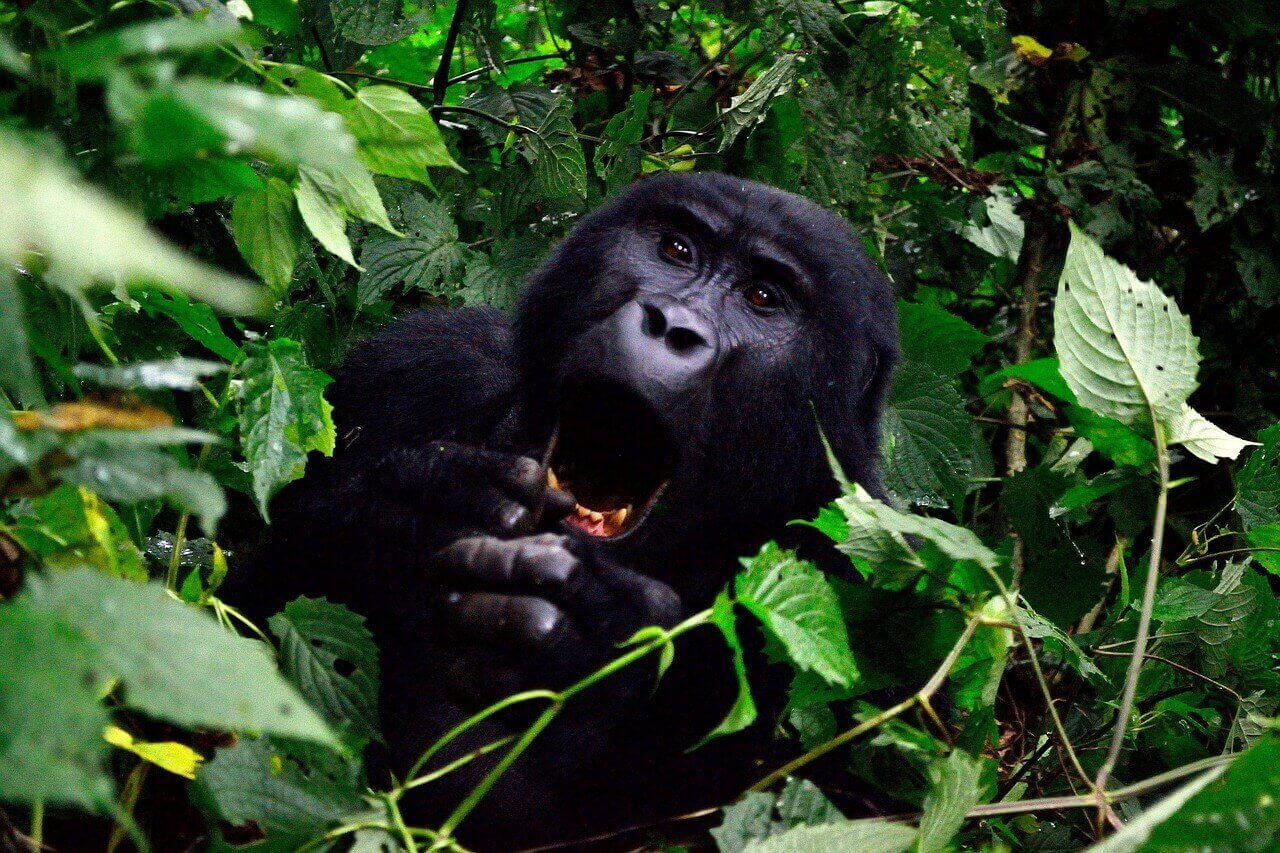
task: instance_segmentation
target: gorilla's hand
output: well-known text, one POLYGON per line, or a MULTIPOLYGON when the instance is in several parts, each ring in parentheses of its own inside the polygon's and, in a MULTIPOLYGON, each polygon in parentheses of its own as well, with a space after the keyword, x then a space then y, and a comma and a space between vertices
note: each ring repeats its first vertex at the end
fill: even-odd
MULTIPOLYGON (((673 626, 681 616, 682 604, 675 591, 661 582, 593 555, 575 538, 553 533, 508 540, 485 536, 463 538, 435 555, 433 581, 447 589, 445 605, 449 626, 460 643, 452 648, 456 655, 446 674, 450 692, 464 704, 483 706, 520 690, 542 687, 559 688, 583 676, 619 654, 617 645, 647 625, 673 626)), ((597 698, 623 699, 652 684, 644 678, 614 677, 594 693, 597 698)))
POLYGON ((540 522, 558 520, 574 508, 573 496, 548 486, 545 470, 534 459, 446 441, 432 441, 423 446, 398 448, 383 457, 378 467, 379 481, 393 490, 431 520, 444 536, 443 541, 469 532, 480 532, 503 536, 523 535, 532 532, 540 522))

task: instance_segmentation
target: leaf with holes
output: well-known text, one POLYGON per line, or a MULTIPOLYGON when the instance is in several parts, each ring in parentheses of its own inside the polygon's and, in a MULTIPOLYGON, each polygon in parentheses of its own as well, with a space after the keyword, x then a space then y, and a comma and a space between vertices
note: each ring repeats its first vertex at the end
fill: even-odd
POLYGON ((341 605, 324 600, 301 597, 289 603, 282 612, 270 618, 269 626, 280 642, 281 670, 331 725, 340 730, 345 726, 359 748, 371 738, 379 738, 377 704, 379 681, 378 650, 363 618, 341 605))
POLYGON ((326 374, 307 366, 300 344, 284 338, 253 344, 242 368, 243 383, 239 391, 239 422, 245 454, 253 480, 254 496, 265 519, 270 497, 278 487, 302 476, 308 451, 318 450, 325 455, 333 454, 335 435, 331 406, 323 397, 323 389, 331 380, 326 374))
POLYGON ((432 12, 428 9, 406 16, 404 0, 332 0, 330 6, 332 19, 342 37, 362 45, 374 46, 387 45, 405 38, 412 34, 430 18, 432 12))

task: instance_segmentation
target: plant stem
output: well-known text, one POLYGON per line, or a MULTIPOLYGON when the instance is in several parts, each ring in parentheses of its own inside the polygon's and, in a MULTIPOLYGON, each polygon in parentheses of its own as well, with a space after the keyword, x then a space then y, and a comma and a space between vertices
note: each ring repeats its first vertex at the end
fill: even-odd
POLYGON ((1110 745, 1107 755, 1097 774, 1095 786, 1100 806, 1104 804, 1102 794, 1119 757, 1133 706, 1142 666, 1145 659, 1151 619, 1157 585, 1167 512, 1169 484, 1169 461, 1166 440, 1161 426, 1152 413, 1159 479, 1159 486, 1151 542, 1151 550, 1138 627, 1110 745))
POLYGON ((455 8, 442 50, 442 54, 433 79, 433 101, 435 105, 442 105, 449 86, 451 63, 456 43, 462 24, 466 17, 468 0, 457 0, 455 8))
POLYGON ((43 845, 44 800, 38 800, 33 803, 31 808, 29 837, 33 843, 36 850, 40 850, 43 845))

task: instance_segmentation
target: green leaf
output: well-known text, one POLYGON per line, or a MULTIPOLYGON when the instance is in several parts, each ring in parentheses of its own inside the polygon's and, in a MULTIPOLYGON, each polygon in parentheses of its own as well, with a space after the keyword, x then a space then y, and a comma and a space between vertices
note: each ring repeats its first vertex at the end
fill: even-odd
POLYGON ((638 146, 643 137, 652 99, 652 90, 646 87, 637 87, 629 99, 626 107, 611 118, 602 135, 603 141, 597 146, 594 156, 595 171, 604 181, 610 192, 630 183, 641 170, 641 152, 638 146))
POLYGON ((1215 463, 1221 458, 1235 459, 1246 446, 1256 445, 1256 443, 1235 437, 1218 427, 1184 403, 1180 412, 1168 425, 1169 430, 1168 443, 1179 444, 1195 456, 1209 463, 1215 463))
POLYGON ((375 234, 367 240, 362 248, 361 261, 364 269, 356 288, 362 304, 372 304, 400 285, 410 289, 420 289, 432 293, 440 293, 458 280, 465 258, 465 247, 460 241, 458 228, 448 209, 442 202, 424 199, 415 194, 403 204, 407 235, 402 237, 375 234))
POLYGON ((1165 853, 1189 850, 1228 853, 1275 850, 1280 829, 1280 740, 1270 736, 1242 754, 1227 768, 1215 768, 1193 779, 1152 807, 1114 836, 1090 849, 1099 853, 1127 853, 1138 850, 1165 853))
POLYGON ((406 18, 403 0, 331 0, 330 8, 334 23, 343 37, 359 44, 374 46, 389 44, 405 38, 415 32, 431 16, 428 9, 406 18))
POLYGON ((1280 523, 1273 523, 1249 530, 1246 536, 1250 547, 1259 549, 1252 554, 1257 563, 1273 574, 1280 575, 1280 523))
POLYGON ((886 486, 904 502, 921 505, 945 507, 949 501, 956 503, 966 494, 973 468, 971 420, 965 409, 964 400, 953 380, 915 362, 906 361, 898 368, 884 416, 887 437, 885 449, 888 457, 885 473, 886 486))
POLYGON ((1012 365, 993 372, 982 378, 979 384, 981 396, 986 397, 996 393, 1009 379, 1020 379, 1041 390, 1069 403, 1075 402, 1075 397, 1061 375, 1057 358, 1040 358, 1018 365, 1012 365))
POLYGON ((27 510, 15 512, 16 523, 10 532, 24 548, 40 558, 42 563, 51 567, 93 566, 111 575, 143 580, 148 577, 141 555, 113 508, 88 491, 69 484, 65 484, 33 500, 27 510))
POLYGON ((748 845, 746 849, 754 853, 810 853, 848 851, 863 853, 900 853, 909 849, 917 836, 917 831, 910 826, 881 819, 864 819, 816 826, 800 826, 761 842, 748 845))
POLYGON ((346 233, 346 220, 341 209, 337 205, 337 200, 326 194, 322 188, 307 175, 301 173, 295 194, 299 213, 308 230, 324 248, 349 264, 358 268, 351 245, 346 233))
POLYGON ((582 197, 586 196, 586 170, 585 157, 572 122, 573 106, 571 101, 561 98, 552 108, 533 132, 525 134, 525 157, 530 161, 535 179, 547 197, 558 198, 570 195, 582 197))
POLYGON ((331 731, 276 670, 271 657, 258 642, 239 637, 220 626, 210 615, 170 597, 161 585, 125 581, 86 568, 31 577, 18 601, 34 612, 54 617, 89 639, 101 673, 124 682, 123 704, 179 726, 265 732, 328 744, 337 744, 331 731))
POLYGON ((110 718, 98 695, 106 679, 85 636, 53 615, 35 611, 17 602, 0 604, 0 704, 0 801, 29 803, 42 802, 72 805, 98 811, 112 803, 112 783, 103 766, 107 748, 101 735, 110 718))
POLYGON ((294 194, 288 184, 277 178, 268 178, 263 188, 238 194, 233 204, 231 214, 232 231, 238 249, 251 268, 277 293, 285 293, 292 281, 295 263, 303 240, 302 222, 294 198, 294 194))
POLYGON ((768 632, 780 642, 796 668, 815 672, 834 685, 850 687, 859 679, 858 669, 848 646, 848 636, 834 591, 819 570, 811 564, 769 542, 755 557, 741 559, 745 570, 734 579, 735 601, 757 617, 768 632))
POLYGON ((154 312, 168 317, 189 337, 226 361, 233 362, 240 360, 241 348, 225 334, 212 310, 206 305, 188 300, 180 294, 171 294, 146 291, 134 295, 134 299, 142 309, 149 313, 154 312))
POLYGON ((1258 436, 1260 447, 1251 453, 1236 477, 1237 494, 1236 501, 1236 510, 1246 531, 1280 521, 1280 422, 1261 431, 1258 436))
POLYGON ((1149 422, 1153 415, 1166 425, 1178 417, 1189 394, 1195 389, 1199 357, 1195 338, 1188 321, 1175 304, 1152 283, 1141 280, 1126 267, 1105 256, 1094 241, 1073 225, 1071 240, 1054 309, 1055 343, 1063 376, 1082 406, 1127 424, 1149 422))
POLYGON ((334 448, 335 434, 331 407, 321 392, 331 379, 322 372, 307 366, 300 345, 288 338, 255 344, 242 367, 243 382, 239 394, 239 422, 245 453, 253 480, 254 494, 263 517, 267 517, 270 497, 278 487, 302 476, 308 451, 317 450, 330 456, 334 448))
POLYGON ((742 799, 724 809, 724 819, 720 827, 709 830, 720 853, 741 853, 750 842, 769 837, 773 830, 773 820, 772 815, 776 796, 765 792, 747 792, 742 799))
POLYGON ((358 218, 372 223, 390 233, 399 234, 390 222, 383 202, 369 172, 358 164, 346 170, 319 170, 303 167, 299 172, 299 183, 296 193, 299 211, 306 226, 324 247, 353 266, 357 266, 345 230, 346 217, 358 218))
POLYGON ((427 110, 411 95, 399 88, 377 85, 359 89, 355 98, 347 103, 343 112, 349 128, 357 140, 359 160, 372 172, 431 185, 427 168, 433 166, 448 166, 459 168, 448 151, 439 129, 427 110))
POLYGON ((168 360, 140 362, 111 366, 83 363, 75 365, 73 371, 77 378, 104 387, 122 389, 168 389, 190 391, 200 387, 201 380, 226 371, 227 365, 217 362, 178 356, 168 360))
POLYGON ((280 641, 280 663, 282 671, 330 724, 340 730, 344 727, 362 747, 369 739, 379 737, 377 706, 379 679, 378 650, 363 618, 341 605, 324 600, 303 597, 290 602, 281 613, 269 618, 270 628, 280 641))
POLYGON ((995 186, 983 201, 988 224, 981 227, 972 224, 963 226, 961 233, 964 238, 987 253, 1013 261, 1017 260, 1021 251, 1025 227, 1015 208, 1015 195, 1004 187, 995 186))
POLYGON ((937 307, 899 300, 899 321, 903 352, 906 359, 928 367, 942 375, 952 376, 968 369, 973 359, 991 339, 969 323, 956 315, 937 307))
POLYGON ((266 834, 274 850, 296 850, 309 840, 347 818, 355 816, 369 809, 360 796, 358 769, 353 762, 333 753, 271 738, 240 737, 232 747, 219 749, 214 757, 200 769, 195 783, 199 799, 209 804, 218 817, 232 826, 254 821, 266 834))
POLYGON ((788 92, 795 79, 797 55, 788 53, 783 55, 767 70, 758 76, 743 93, 732 98, 729 107, 720 114, 720 120, 724 127, 718 150, 721 154, 728 149, 742 132, 748 131, 763 121, 773 99, 788 92))
POLYGON ((210 474, 185 468, 173 457, 163 452, 121 442, 121 436, 90 436, 68 448, 74 455, 73 464, 59 470, 59 476, 66 482, 81 485, 112 501, 131 504, 162 498, 197 515, 203 531, 212 534, 226 510, 226 500, 221 488, 210 474))
POLYGON ((300 17, 296 0, 247 0, 248 5, 253 14, 254 23, 270 28, 283 35, 289 36, 297 33, 300 26, 300 17))
POLYGON ((920 853, 930 853, 947 850, 950 842, 963 824, 966 813, 982 800, 982 786, 980 780, 983 764, 982 759, 973 757, 958 748, 945 758, 932 763, 929 768, 930 786, 925 798, 916 850, 920 853))
POLYGON ((739 731, 749 726, 757 718, 757 710, 752 696, 741 644, 736 631, 736 617, 733 607, 733 602, 726 591, 722 591, 715 600, 712 610, 712 621, 720 630, 729 648, 738 688, 734 702, 722 722, 699 742, 698 747, 717 737, 739 731))
POLYGON ((48 262, 58 270, 61 285, 87 288, 96 283, 153 283, 183 293, 231 313, 254 313, 264 310, 268 292, 239 278, 230 276, 191 258, 156 236, 140 218, 95 188, 83 183, 62 165, 35 152, 6 132, 0 132, 0 247, 0 258, 18 264, 31 249, 45 253, 48 262))
POLYGON ((36 408, 44 405, 45 399, 37 378, 32 360, 26 325, 26 315, 21 294, 14 280, 12 271, 7 264, 0 264, 0 303, 7 307, 0 314, 0 389, 15 394, 23 405, 29 408, 36 408))
POLYGON ((1149 439, 1117 420, 1099 415, 1081 406, 1073 405, 1066 408, 1065 415, 1079 436, 1087 440, 1099 453, 1120 465, 1145 468, 1154 465, 1156 460, 1155 447, 1149 439))
POLYGON ((242 37, 241 27, 233 16, 208 15, 203 17, 171 17, 114 29, 99 35, 75 41, 68 47, 53 54, 53 60, 77 79, 102 79, 126 59, 153 58, 172 53, 187 53, 239 41, 242 37))

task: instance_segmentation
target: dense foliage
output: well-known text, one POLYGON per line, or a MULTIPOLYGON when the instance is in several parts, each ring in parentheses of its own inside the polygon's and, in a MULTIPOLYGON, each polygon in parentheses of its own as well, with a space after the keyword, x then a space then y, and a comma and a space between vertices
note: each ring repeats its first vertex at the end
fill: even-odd
MULTIPOLYGON (((317 849, 446 847, 483 787, 442 827, 405 827, 395 803, 400 793, 449 771, 429 759, 391 789, 368 787, 359 748, 377 738, 378 654, 360 616, 324 600, 298 599, 263 626, 245 619, 218 589, 263 528, 270 496, 336 443, 324 387, 347 346, 401 311, 420 305, 510 304, 521 279, 580 216, 617 188, 654 171, 708 169, 749 176, 804 194, 847 215, 900 288, 904 353, 886 422, 889 505, 852 486, 813 522, 848 554, 863 583, 830 582, 795 556, 767 545, 710 609, 671 631, 642 631, 616 664, 565 691, 525 696, 548 707, 537 727, 589 685, 644 655, 680 655, 679 634, 718 627, 735 650, 761 625, 772 657, 795 672, 778 733, 797 754, 711 822, 720 850, 923 849, 1265 850, 1280 844, 1280 737, 1269 733, 1280 704, 1280 338, 1280 12, 1270 0, 866 0, 744 0, 509 3, 492 0, 5 0, 0 5, 0 705, 0 843, 180 847, 204 833, 215 844, 317 849), (841 792, 863 787, 898 802, 890 819, 840 813, 841 792), (835 754, 843 779, 826 793, 801 777, 809 761, 835 754)), ((714 737, 761 721, 747 682, 714 737)), ((695 821, 653 828, 654 841, 709 840, 695 821)))

